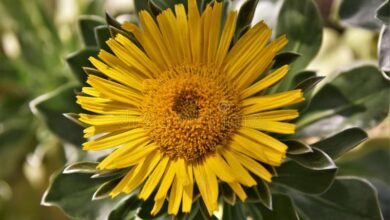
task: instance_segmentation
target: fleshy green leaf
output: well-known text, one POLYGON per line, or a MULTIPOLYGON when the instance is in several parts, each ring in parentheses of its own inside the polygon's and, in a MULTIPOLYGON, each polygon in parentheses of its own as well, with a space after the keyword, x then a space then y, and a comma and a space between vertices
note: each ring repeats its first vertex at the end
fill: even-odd
POLYGON ((32 112, 43 120, 54 134, 65 142, 70 143, 76 146, 80 146, 84 142, 83 133, 83 127, 74 123, 62 115, 65 112, 82 112, 81 108, 76 104, 75 89, 79 87, 72 84, 66 84, 56 90, 38 97, 30 102, 30 107, 32 112))
POLYGON ((128 198, 122 202, 110 212, 108 219, 109 220, 116 220, 120 219, 127 220, 131 220, 135 219, 136 212, 139 207, 142 203, 142 200, 138 199, 137 195, 133 195, 128 198))
POLYGON ((46 206, 55 206, 61 208, 65 213, 74 218, 83 219, 97 219, 99 218, 106 219, 108 214, 107 212, 96 211, 102 209, 103 207, 108 209, 114 207, 114 205, 118 203, 118 199, 110 199, 106 200, 92 201, 92 197, 94 193, 100 185, 109 180, 104 178, 96 179, 91 179, 89 174, 83 174, 79 173, 67 174, 60 173, 54 175, 51 180, 51 183, 44 196, 42 199, 42 204, 46 206))
POLYGON ((320 170, 315 170, 304 167, 293 161, 289 161, 282 164, 283 166, 276 168, 278 175, 273 178, 273 182, 281 184, 299 190, 299 191, 311 194, 319 194, 325 192, 329 187, 331 185, 336 174, 337 168, 333 168, 320 170))
POLYGON ((69 165, 65 168, 63 173, 65 174, 76 173, 94 173, 98 170, 96 170, 96 166, 99 164, 95 162, 76 162, 69 165))
POLYGON ((83 67, 92 67, 92 65, 88 59, 91 56, 95 56, 99 53, 97 48, 87 48, 73 53, 69 55, 66 59, 67 62, 70 68, 77 78, 81 83, 85 83, 87 78, 87 74, 83 71, 83 67))
POLYGON ((290 158, 301 165, 307 168, 315 170, 334 169, 338 168, 337 167, 333 161, 327 154, 320 150, 316 148, 312 148, 313 152, 305 153, 306 154, 293 155, 289 155, 289 159, 290 158))
POLYGON ((297 213, 290 197, 286 195, 282 194, 273 194, 273 209, 271 210, 265 208, 259 205, 253 204, 249 204, 248 207, 249 211, 250 209, 250 215, 254 218, 252 219, 269 220, 299 220, 298 215, 297 213), (260 212, 261 218, 259 218, 259 214, 260 212))
POLYGON ((276 36, 280 36, 286 34, 287 38, 289 41, 287 45, 283 49, 283 51, 296 52, 302 56, 290 66, 290 72, 273 90, 284 90, 291 87, 292 80, 298 71, 306 67, 315 56, 320 48, 322 40, 322 28, 323 26, 320 14, 315 4, 312 0, 289 0, 284 2, 279 13, 278 22, 276 30, 276 36))
POLYGON ((242 203, 237 203, 233 206, 229 205, 228 203, 224 203, 223 205, 223 209, 222 220, 231 220, 246 219, 246 217, 244 211, 244 207, 242 203))
POLYGON ((298 119, 297 123, 298 131, 297 135, 305 135, 326 136, 333 133, 338 132, 346 128, 357 126, 367 129, 373 127, 382 121, 388 115, 390 96, 390 82, 386 80, 382 74, 375 66, 367 65, 363 65, 334 75, 328 81, 313 97, 309 106, 305 113, 298 119))
POLYGON ((221 184, 220 182, 220 187, 222 196, 225 202, 233 206, 236 202, 236 197, 234 192, 226 183, 222 182, 221 184))
POLYGON ((380 21, 375 18, 377 8, 382 4, 383 0, 342 0, 340 4, 339 11, 339 16, 342 24, 346 26, 365 28, 371 30, 378 30, 381 26, 380 21))
POLYGON ((339 133, 327 138, 313 144, 311 145, 318 148, 322 150, 328 154, 331 158, 336 159, 341 156, 345 153, 357 146, 368 138, 368 137, 367 133, 363 130, 359 128, 349 128, 339 133))
POLYGON ((308 153, 313 152, 312 148, 308 145, 298 140, 285 140, 287 141, 283 141, 288 147, 287 155, 296 155, 308 153))
POLYGON ((272 66, 273 69, 276 69, 285 65, 291 64, 292 63, 298 59, 298 58, 302 55, 294 52, 290 52, 286 51, 287 52, 282 52, 276 55, 274 59, 275 61, 273 65, 272 66))
POLYGON ((240 36, 245 33, 248 28, 250 27, 252 20, 253 19, 257 4, 258 4, 259 0, 246 0, 241 7, 238 14, 237 22, 235 32, 235 39, 237 40, 239 37, 240 36))
POLYGON ((95 27, 102 25, 105 23, 103 19, 101 17, 95 16, 90 16, 92 15, 86 16, 84 15, 79 18, 79 25, 82 38, 85 45, 85 46, 90 47, 96 47, 97 45, 97 43, 94 32, 95 27))
POLYGON ((308 80, 310 78, 316 77, 317 75, 318 74, 314 71, 305 70, 300 72, 296 73, 293 79, 292 80, 292 85, 296 86, 295 87, 306 80, 308 80))
POLYGON ((389 42, 390 36, 390 25, 384 25, 380 33, 380 35, 378 45, 378 53, 379 59, 378 57, 379 62, 379 66, 382 71, 387 75, 387 76, 389 80, 390 74, 390 40, 389 42))
POLYGON ((372 185, 367 180, 351 177, 339 177, 334 182, 327 192, 319 196, 303 195, 304 194, 293 193, 292 197, 296 205, 299 214, 303 216, 305 220, 331 220, 335 219, 350 220, 382 220, 376 193, 372 185))
POLYGON ((385 2, 378 8, 376 17, 381 20, 381 21, 387 25, 390 25, 390 1, 388 0, 385 2))
POLYGON ((117 179, 113 179, 109 181, 108 181, 100 186, 99 187, 95 192, 92 197, 92 200, 98 200, 106 198, 108 198, 111 191, 117 186, 121 179, 115 178, 117 179))
POLYGON ((296 89, 300 89, 304 92, 308 91, 314 88, 318 83, 322 81, 325 77, 321 76, 314 76, 309 78, 308 78, 299 83, 295 88, 296 89))
POLYGON ((111 50, 106 43, 106 42, 111 36, 110 32, 107 26, 108 25, 103 25, 95 27, 94 31, 95 37, 97 41, 97 44, 98 48, 103 49, 109 52, 111 51, 111 50))
POLYGON ((384 137, 380 138, 371 139, 366 142, 357 150, 346 156, 341 158, 337 163, 340 168, 340 175, 354 175, 366 178, 373 184, 378 192, 379 201, 381 205, 381 209, 385 219, 390 219, 390 209, 388 205, 390 200, 390 177, 388 173, 388 169, 383 168, 390 166, 390 138, 384 137))
POLYGON ((375 178, 383 181, 390 185, 390 177, 388 171, 385 167, 389 167, 390 159, 390 138, 378 138, 376 139, 372 139, 363 144, 359 151, 354 153, 347 157, 343 158, 337 163, 340 168, 340 174, 345 175, 355 175, 370 178, 375 178))

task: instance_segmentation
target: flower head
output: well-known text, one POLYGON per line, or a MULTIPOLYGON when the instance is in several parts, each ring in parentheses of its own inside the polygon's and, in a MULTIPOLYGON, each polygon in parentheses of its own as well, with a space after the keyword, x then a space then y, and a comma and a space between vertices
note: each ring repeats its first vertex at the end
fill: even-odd
POLYGON ((265 95, 261 92, 279 81, 288 71, 288 67, 284 66, 266 75, 264 73, 271 65, 275 55, 288 41, 283 35, 270 43, 271 31, 263 22, 257 24, 249 30, 231 46, 237 18, 236 12, 231 12, 227 15, 226 22, 222 24, 222 4, 217 2, 212 5, 208 5, 203 13, 199 13, 195 0, 188 0, 188 15, 183 5, 176 5, 174 11, 168 9, 162 12, 155 21, 145 10, 139 13, 141 28, 131 23, 124 23, 123 28, 135 36, 137 42, 133 42, 129 37, 121 34, 106 41, 113 54, 103 50, 98 55, 99 59, 91 57, 90 61, 103 76, 89 75, 87 83, 91 86, 83 87, 83 95, 77 96, 77 101, 84 109, 96 114, 80 114, 80 120, 91 126, 84 130, 86 139, 101 133, 99 138, 90 140, 83 145, 85 150, 101 150, 116 148, 98 165, 98 169, 111 169, 130 168, 128 172, 110 194, 114 197, 123 192, 128 193, 140 188, 139 197, 146 200, 154 193, 155 204, 151 214, 158 213, 169 194, 168 213, 175 215, 180 211, 190 212, 193 200, 194 187, 197 187, 210 214, 218 209, 218 182, 226 182, 242 201, 247 197, 242 186, 253 186, 257 184, 253 174, 270 183, 272 175, 263 165, 279 166, 285 156, 287 145, 272 137, 268 133, 290 134, 294 133, 295 125, 283 121, 299 117, 296 110, 279 109, 303 100, 302 91, 296 90, 265 95))

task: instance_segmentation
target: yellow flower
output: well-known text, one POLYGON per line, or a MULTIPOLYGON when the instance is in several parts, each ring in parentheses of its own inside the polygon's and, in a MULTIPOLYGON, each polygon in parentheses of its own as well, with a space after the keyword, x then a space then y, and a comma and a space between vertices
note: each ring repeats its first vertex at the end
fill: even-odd
POLYGON ((180 210, 186 213, 190 212, 193 200, 194 187, 198 188, 201 196, 210 214, 218 209, 218 182, 226 182, 241 200, 245 200, 247 196, 242 186, 256 186, 254 174, 270 183, 272 175, 262 164, 279 166, 286 153, 287 146, 267 133, 294 134, 295 125, 283 121, 298 117, 298 111, 279 108, 303 101, 303 96, 301 90, 295 90, 268 95, 262 95, 262 91, 279 81, 288 71, 288 67, 284 66, 265 76, 261 75, 271 64, 276 53, 287 43, 285 35, 268 44, 272 31, 262 22, 257 24, 246 33, 230 48, 236 24, 237 12, 230 12, 221 30, 222 4, 216 2, 213 6, 209 5, 201 15, 194 0, 188 0, 188 15, 183 5, 176 5, 174 12, 169 9, 162 12, 155 21, 145 10, 139 13, 142 29, 131 23, 124 23, 123 28, 133 34, 142 47, 138 47, 126 36, 120 34, 106 41, 114 55, 103 50, 98 54, 99 60, 91 56, 90 61, 105 76, 89 75, 87 82, 90 86, 82 88, 83 95, 77 96, 77 101, 84 109, 97 114, 80 114, 80 120, 91 126, 84 130, 86 139, 99 134, 98 138, 90 140, 83 145, 83 149, 95 151, 116 148, 98 165, 98 169, 112 169, 129 168, 129 171, 112 191, 110 196, 114 197, 121 193, 130 193, 139 188, 139 198, 146 200, 155 192, 154 198, 155 204, 151 214, 158 214, 169 193, 168 213, 176 215, 180 210))

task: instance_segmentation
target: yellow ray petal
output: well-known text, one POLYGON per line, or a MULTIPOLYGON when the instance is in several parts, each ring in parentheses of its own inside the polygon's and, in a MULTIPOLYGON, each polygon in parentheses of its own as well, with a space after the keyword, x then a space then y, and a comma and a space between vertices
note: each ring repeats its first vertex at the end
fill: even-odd
MULTIPOLYGON (((134 79, 138 81, 142 81, 147 78, 148 78, 147 74, 144 74, 148 72, 146 71, 148 70, 140 68, 135 65, 130 65, 125 62, 124 62, 116 56, 113 55, 104 50, 100 50, 98 57, 103 61, 109 66, 116 70, 124 75, 127 75, 129 78, 134 79)), ((120 46, 115 42, 116 47, 113 48, 113 50, 124 50, 124 52, 127 56, 125 57, 131 57, 130 53, 125 53, 128 51, 124 49, 126 48, 120 46)), ((111 39, 107 41, 107 44, 110 43, 111 47, 113 39, 111 39)), ((130 59, 134 61, 134 58, 130 59)))
POLYGON ((130 180, 134 173, 135 169, 136 168, 131 168, 131 170, 125 175, 114 189, 110 192, 110 196, 113 198, 120 194, 120 193, 124 191, 124 188, 129 180, 130 180))
POLYGON ((167 9, 157 16, 157 21, 159 25, 160 30, 162 34, 162 39, 165 45, 167 45, 167 53, 169 53, 171 58, 171 64, 174 65, 180 64, 183 60, 181 55, 179 45, 178 47, 177 42, 179 42, 179 36, 180 30, 177 29, 176 20, 175 16, 171 9, 167 9))
POLYGON ((243 110, 243 114, 245 115, 252 114, 257 112, 269 110, 287 106, 290 105, 295 104, 304 100, 303 94, 301 90, 300 89, 298 90, 294 90, 267 95, 250 98, 244 99, 242 103, 243 107, 244 106, 243 110))
POLYGON ((257 159, 263 162, 268 163, 270 162, 265 152, 268 148, 262 144, 256 142, 246 137, 239 134, 237 134, 233 136, 233 140, 230 146, 235 150, 243 153, 249 155, 251 155, 257 159))
POLYGON ((207 25, 210 29, 208 33, 208 38, 204 39, 209 41, 208 42, 208 46, 207 51, 208 49, 207 56, 207 63, 211 63, 215 61, 215 56, 217 52, 219 42, 220 32, 221 21, 222 11, 222 3, 218 2, 215 2, 212 11, 211 16, 212 17, 206 20, 210 23, 207 25))
POLYGON ((253 179, 249 173, 241 164, 236 158, 233 153, 232 154, 229 150, 225 150, 223 151, 222 152, 224 157, 230 166, 235 168, 232 171, 235 175, 239 182, 247 186, 253 186, 257 184, 255 180, 253 179))
POLYGON ((259 163, 249 157, 246 156, 242 154, 239 153, 236 155, 239 160, 241 163, 243 165, 249 170, 253 173, 260 177, 268 182, 271 182, 272 174, 259 163))
POLYGON ((299 114, 298 110, 288 109, 290 110, 279 110, 263 112, 249 115, 246 115, 244 120, 251 118, 258 118, 266 120, 279 121, 289 120, 297 118, 299 115, 299 114))
POLYGON ((249 138, 267 146, 281 153, 285 153, 287 149, 287 145, 276 139, 262 132, 249 128, 242 127, 238 132, 243 135, 249 138))
POLYGON ((169 54, 166 52, 167 50, 166 46, 161 42, 163 42, 162 38, 161 33, 152 17, 149 13, 145 11, 141 11, 139 14, 139 18, 144 31, 141 37, 141 43, 146 52, 151 59, 157 63, 160 69, 164 70, 168 68, 171 64, 170 63, 169 54))
POLYGON ((132 124, 117 126, 119 125, 115 124, 113 125, 106 125, 92 126, 88 127, 83 130, 84 134, 83 138, 89 138, 95 135, 108 132, 112 132, 120 130, 123 132, 127 130, 130 130, 136 127, 132 124))
POLYGON ((165 201, 165 198, 160 198, 162 199, 155 200, 155 203, 153 208, 151 212, 151 215, 155 216, 154 215, 158 214, 158 213, 161 209, 162 208, 165 201))
POLYGON ((236 177, 233 175, 232 170, 233 170, 217 152, 216 154, 212 155, 205 159, 205 163, 207 167, 207 169, 211 169, 214 172, 217 177, 226 182, 232 182, 236 181, 236 177))
POLYGON ((189 30, 191 48, 192 58, 194 63, 199 63, 201 59, 201 43, 202 45, 201 38, 201 23, 200 16, 196 0, 189 0, 188 3, 188 22, 190 27, 189 30))
POLYGON ((244 99, 257 93, 269 87, 274 84, 280 80, 287 74, 288 70, 288 65, 284 65, 273 72, 267 76, 263 79, 254 84, 242 91, 240 96, 243 100, 244 99))
POLYGON ((168 210, 168 214, 177 215, 177 214, 179 210, 182 198, 183 192, 183 187, 179 182, 178 178, 176 177, 173 183, 170 194, 169 201, 168 210))
POLYGON ((249 121, 245 121, 245 124, 242 125, 245 127, 252 128, 260 130, 265 131, 282 134, 294 134, 296 125, 289 123, 272 121, 268 120, 258 119, 253 119, 249 121))
POLYGON ((263 22, 259 22, 242 37, 237 42, 234 46, 229 52, 225 59, 224 63, 226 63, 225 68, 224 66, 224 71, 230 79, 233 79, 240 74, 245 67, 253 60, 255 59, 256 55, 260 53, 266 44, 271 35, 271 31, 263 22))
POLYGON ((177 169, 176 177, 181 185, 186 185, 190 183, 189 181, 189 177, 188 177, 186 164, 184 160, 185 159, 180 158, 178 159, 177 160, 177 169))
POLYGON ((143 161, 137 165, 136 165, 134 173, 130 180, 127 182, 125 186, 123 191, 126 193, 129 193, 133 191, 140 185, 141 185, 157 165, 161 158, 161 154, 157 153, 152 153, 145 157, 143 161))
POLYGON ((139 128, 138 128, 127 131, 121 131, 113 132, 102 137, 92 140, 89 141, 83 144, 83 150, 103 150, 115 147, 128 142, 141 140, 146 141, 146 134, 143 129, 139 128))
POLYGON ((232 38, 233 38, 237 20, 237 14, 235 11, 231 11, 227 17, 227 19, 223 29, 223 31, 219 45, 216 56, 215 62, 217 67, 219 68, 227 54, 229 48, 231 44, 232 38))
POLYGON ((139 147, 134 150, 130 152, 125 152, 121 154, 114 155, 113 153, 111 154, 104 160, 100 163, 102 164, 104 163, 104 169, 119 169, 129 167, 139 163, 143 158, 152 153, 156 153, 157 146, 156 145, 152 143, 143 147, 139 147), (110 161, 106 163, 105 164, 105 160, 110 161), (112 156, 114 158, 109 158, 112 156))
POLYGON ((187 213, 189 213, 191 210, 193 199, 193 182, 194 184, 193 175, 193 169, 191 164, 187 164, 186 166, 189 179, 189 184, 185 185, 183 189, 182 208, 182 212, 187 213))
POLYGON ((90 125, 115 125, 119 126, 132 124, 137 125, 141 122, 142 118, 140 116, 136 115, 93 115, 81 113, 79 118, 80 121, 90 125))
POLYGON ((168 191, 171 186, 173 180, 175 176, 176 171, 176 167, 174 161, 169 161, 163 178, 158 191, 155 196, 154 201, 156 202, 161 199, 165 199, 166 195, 168 191))
POLYGON ((179 43, 180 47, 181 53, 183 56, 183 61, 186 62, 190 62, 191 60, 191 48, 189 38, 189 29, 187 21, 187 17, 185 9, 183 4, 178 4, 180 5, 175 5, 175 10, 177 19, 176 20, 178 32, 179 41, 176 43, 179 43))
POLYGON ((235 183, 236 182, 232 183, 228 183, 229 185, 236 194, 237 194, 241 201, 245 201, 247 197, 247 196, 245 192, 239 183, 235 183))
POLYGON ((195 164, 194 167, 194 174, 197 185, 201 195, 205 203, 207 209, 210 215, 215 211, 218 209, 217 198, 218 200, 218 185, 217 180, 215 175, 212 171, 206 170, 203 164, 195 164))
POLYGON ((147 76, 151 78, 155 77, 161 71, 155 63, 136 45, 130 40, 126 37, 120 34, 118 34, 115 38, 115 40, 119 42, 123 47, 127 49, 127 53, 135 60, 129 60, 129 64, 142 71, 147 76))
POLYGON ((250 85, 270 66, 273 59, 276 54, 279 50, 281 48, 287 44, 287 37, 283 36, 277 39, 268 45, 267 47, 260 51, 256 55, 253 60, 250 60, 247 67, 242 70, 243 71, 238 78, 237 81, 238 82, 237 87, 241 89, 245 89, 246 88, 250 85))
POLYGON ((142 189, 139 195, 140 198, 144 200, 148 199, 151 194, 157 186, 161 179, 166 169, 169 159, 168 157, 164 157, 159 163, 156 167, 156 168, 153 172, 149 177, 142 189))
POLYGON ((88 95, 96 97, 100 97, 101 95, 102 94, 95 89, 96 88, 90 87, 83 87, 82 90, 82 92, 88 95))
POLYGON ((93 57, 90 57, 89 60, 99 71, 103 73, 107 76, 125 85, 140 91, 142 90, 142 84, 138 81, 133 78, 135 80, 129 80, 129 76, 122 73, 108 66, 102 62, 93 57))

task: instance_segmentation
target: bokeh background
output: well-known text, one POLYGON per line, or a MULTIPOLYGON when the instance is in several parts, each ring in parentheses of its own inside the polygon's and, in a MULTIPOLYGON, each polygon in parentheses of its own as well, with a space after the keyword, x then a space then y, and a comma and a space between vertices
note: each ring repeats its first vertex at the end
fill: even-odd
MULTIPOLYGON (((70 144, 62 144, 58 137, 49 131, 47 121, 43 120, 34 107, 34 103, 39 102, 41 95, 52 91, 67 83, 76 81, 76 77, 71 72, 65 60, 69 54, 83 47, 78 31, 79 27, 78 17, 81 15, 102 16, 107 12, 120 19, 126 19, 124 15, 134 10, 132 0, 0 0, 0 219, 4 220, 23 219, 27 220, 68 219, 58 208, 41 206, 41 198, 49 183, 50 175, 61 168, 65 164, 76 159, 75 147, 70 144)), ((323 43, 320 52, 308 68, 326 76, 339 69, 359 62, 378 63, 378 41, 380 27, 374 24, 368 28, 357 27, 353 25, 344 25, 339 22, 337 10, 340 2, 335 0, 317 0, 325 25, 323 43)), ((389 175, 382 171, 390 168, 390 120, 388 117, 381 125, 369 131, 371 140, 355 151, 346 156, 343 161, 368 161, 372 166, 369 170, 389 184, 389 175), (376 157, 371 155, 374 148, 386 149, 384 157, 386 167, 375 167, 376 157)), ((282 1, 276 0, 261 0, 255 16, 257 20, 264 19, 272 27, 275 23, 278 7, 282 1)), ((231 3, 238 8, 242 2, 236 0, 231 3)))

